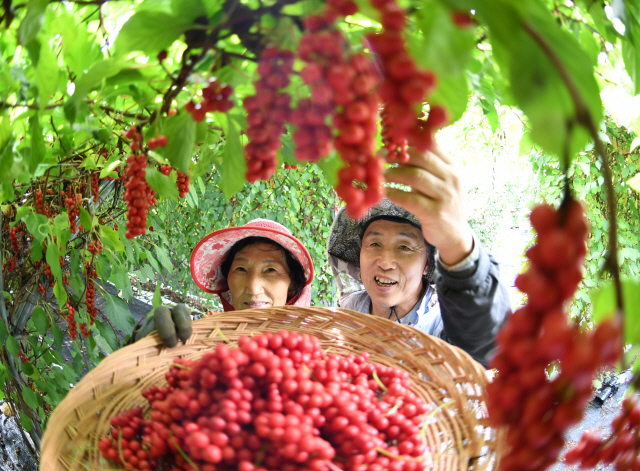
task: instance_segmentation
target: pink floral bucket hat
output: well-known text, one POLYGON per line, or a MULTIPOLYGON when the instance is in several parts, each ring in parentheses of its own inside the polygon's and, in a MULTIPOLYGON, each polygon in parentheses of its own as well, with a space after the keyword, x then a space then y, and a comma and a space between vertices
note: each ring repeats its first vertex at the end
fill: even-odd
POLYGON ((306 247, 284 226, 274 221, 263 219, 254 219, 243 226, 227 228, 215 231, 205 237, 197 244, 192 253, 190 261, 190 267, 193 278, 198 287, 208 293, 219 294, 226 312, 233 309, 229 302, 228 286, 221 267, 229 251, 236 242, 248 237, 263 237, 271 240, 283 247, 302 265, 305 277, 305 285, 301 293, 290 300, 288 304, 303 306, 309 306, 311 297, 311 286, 314 276, 314 269, 312 260, 306 247))

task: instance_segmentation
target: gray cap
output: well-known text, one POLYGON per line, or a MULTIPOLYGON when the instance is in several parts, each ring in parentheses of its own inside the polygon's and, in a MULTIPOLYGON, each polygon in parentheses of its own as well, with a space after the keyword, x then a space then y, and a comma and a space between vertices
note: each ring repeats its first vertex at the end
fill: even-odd
MULTIPOLYGON (((373 220, 386 218, 401 219, 421 230, 421 225, 416 216, 385 198, 379 204, 369 210, 362 219, 356 220, 350 218, 347 214, 344 207, 338 212, 331 228, 327 249, 330 260, 336 258, 355 268, 359 268, 362 236, 365 229, 373 220)), ((434 260, 435 252, 435 247, 425 241, 428 247, 429 267, 427 275, 430 284, 434 284, 435 266, 434 260)))

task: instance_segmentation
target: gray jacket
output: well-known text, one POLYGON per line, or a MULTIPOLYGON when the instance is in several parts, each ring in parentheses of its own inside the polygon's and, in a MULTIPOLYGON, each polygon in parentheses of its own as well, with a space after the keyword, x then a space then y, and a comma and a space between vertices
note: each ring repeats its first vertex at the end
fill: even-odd
MULTIPOLYGON (((464 350, 485 367, 492 357, 495 347, 495 338, 511 309, 509 298, 506 288, 500 281, 498 262, 483 248, 478 244, 479 249, 473 259, 461 269, 447 270, 438 262, 436 273, 436 289, 430 286, 424 296, 409 313, 399 321, 403 324, 409 325, 427 334, 436 336, 464 350)), ((342 300, 341 307, 364 313, 370 313, 371 301, 366 291, 356 291, 342 300)))

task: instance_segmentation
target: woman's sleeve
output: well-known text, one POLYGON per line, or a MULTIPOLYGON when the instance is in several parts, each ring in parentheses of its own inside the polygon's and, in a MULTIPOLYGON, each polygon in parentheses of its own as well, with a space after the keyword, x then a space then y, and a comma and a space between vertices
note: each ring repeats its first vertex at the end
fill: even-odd
POLYGON ((500 271, 498 262, 480 245, 477 260, 462 270, 447 270, 438 262, 436 278, 436 285, 444 328, 441 338, 464 350, 480 363, 487 367, 495 349, 495 338, 511 309, 507 289, 500 281, 500 271))

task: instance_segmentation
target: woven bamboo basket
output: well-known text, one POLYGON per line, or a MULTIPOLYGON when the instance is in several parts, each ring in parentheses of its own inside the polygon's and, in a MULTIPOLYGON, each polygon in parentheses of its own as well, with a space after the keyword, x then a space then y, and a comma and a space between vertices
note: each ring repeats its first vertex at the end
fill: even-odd
POLYGON ((173 348, 164 348, 156 334, 117 351, 105 359, 73 388, 51 415, 42 441, 41 469, 46 471, 99 470, 114 469, 100 455, 96 443, 110 431, 109 419, 123 410, 146 405, 141 391, 153 385, 165 385, 164 375, 175 358, 199 359, 221 341, 230 341, 232 347, 240 336, 287 330, 317 336, 325 350, 344 355, 366 351, 371 354, 370 361, 405 370, 410 373, 414 392, 429 404, 432 411, 426 417, 426 438, 430 455, 430 469, 447 471, 495 469, 500 456, 501 433, 486 425, 486 373, 482 366, 461 350, 415 329, 380 318, 339 308, 295 307, 273 308, 222 313, 193 322, 193 334, 188 341, 173 348))

